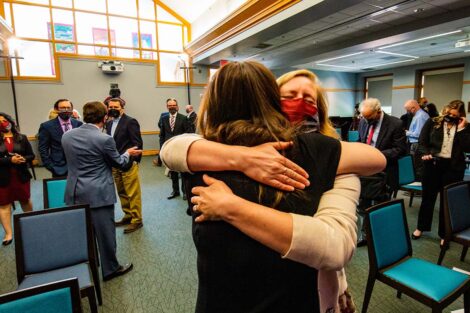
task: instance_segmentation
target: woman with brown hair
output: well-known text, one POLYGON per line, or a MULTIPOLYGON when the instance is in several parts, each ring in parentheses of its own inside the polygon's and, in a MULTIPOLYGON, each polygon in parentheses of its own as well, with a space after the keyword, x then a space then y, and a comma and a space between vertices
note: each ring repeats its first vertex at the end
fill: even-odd
POLYGON ((442 115, 428 120, 424 125, 419 140, 419 149, 422 155, 424 166, 422 186, 422 200, 418 217, 417 228, 413 233, 411 237, 416 240, 421 238, 422 232, 431 230, 433 213, 437 195, 441 192, 441 200, 439 206, 439 228, 438 233, 440 238, 444 238, 445 232, 443 213, 442 188, 449 184, 463 180, 466 166, 465 163, 465 153, 470 153, 470 129, 467 122, 464 102, 460 100, 453 100, 442 109, 442 115))
POLYGON ((31 146, 26 136, 19 133, 12 118, 7 114, 0 112, 0 221, 5 231, 5 235, 2 244, 7 245, 11 244, 12 240, 11 211, 11 204, 15 201, 19 201, 24 212, 32 211, 32 204, 30 198, 30 183, 31 175, 28 169, 27 164, 33 160, 35 156, 31 146))
MULTIPOLYGON (((188 160, 192 170, 207 169, 208 163, 212 170, 230 169, 243 171, 248 176, 287 190, 293 190, 286 185, 290 183, 301 188, 309 184, 299 178, 303 171, 291 166, 282 165, 285 159, 271 153, 276 149, 267 142, 295 140, 294 146, 289 152, 289 158, 304 167, 315 183, 303 192, 283 193, 257 183, 242 174, 234 172, 212 173, 221 181, 199 174, 190 178, 190 186, 203 184, 202 178, 210 187, 197 187, 192 190, 200 196, 192 198, 197 212, 204 211, 207 201, 213 201, 211 205, 231 214, 197 216, 193 225, 193 236, 198 252, 199 291, 196 312, 319 312, 316 269, 323 266, 333 269, 340 269, 351 256, 355 245, 355 212, 343 212, 338 208, 326 209, 323 215, 304 227, 296 228, 306 219, 311 219, 319 205, 321 195, 333 187, 338 167, 344 167, 343 148, 339 141, 314 133, 295 135, 282 113, 279 92, 272 74, 263 66, 255 62, 236 62, 225 65, 217 72, 210 84, 202 103, 199 126, 204 138, 231 145, 250 146, 261 145, 251 149, 236 147, 244 155, 249 156, 253 151, 256 156, 244 162, 242 157, 231 155, 231 146, 227 146, 218 156, 211 153, 214 142, 204 142, 205 148, 199 150, 204 156, 193 164, 188 160), (299 234, 306 231, 311 239, 310 227, 315 227, 314 239, 307 250, 297 247, 299 234), (266 175, 261 169, 266 159, 271 172, 266 175), (223 196, 210 199, 209 194, 223 196), (224 221, 199 222, 218 219, 224 221)), ((378 172, 384 165, 383 156, 372 149, 366 148, 370 154, 372 165, 378 172)), ((358 195, 358 183, 352 183, 344 196, 354 203, 358 195)), ((168 155, 164 146, 162 150, 162 157, 168 165, 168 155)), ((197 141, 191 144, 191 150, 201 148, 197 141)))

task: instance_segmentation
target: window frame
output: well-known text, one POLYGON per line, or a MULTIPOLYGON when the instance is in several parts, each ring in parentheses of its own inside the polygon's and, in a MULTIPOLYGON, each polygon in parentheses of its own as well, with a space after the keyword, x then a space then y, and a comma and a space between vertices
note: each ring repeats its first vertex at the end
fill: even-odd
MULTIPOLYGON (((16 80, 30 80, 61 81, 61 76, 59 62, 59 58, 64 57, 69 58, 107 60, 114 60, 144 63, 152 63, 156 65, 156 76, 158 85, 188 85, 188 79, 185 72, 185 82, 169 82, 160 80, 160 53, 176 53, 183 54, 185 45, 191 40, 191 25, 179 15, 159 0, 154 0, 155 19, 140 18, 139 5, 140 0, 136 0, 137 16, 133 17, 109 13, 108 7, 109 1, 105 0, 106 6, 106 12, 96 12, 80 9, 76 9, 74 1, 72 1, 72 7, 65 7, 57 5, 52 5, 52 1, 50 0, 48 5, 18 0, 0 0, 0 15, 5 18, 4 4, 8 5, 11 15, 12 28, 15 29, 15 24, 13 8, 13 4, 18 4, 36 7, 43 7, 49 9, 50 18, 49 22, 51 29, 51 35, 49 39, 40 39, 24 37, 16 37, 20 40, 24 41, 47 42, 52 45, 52 56, 55 68, 55 77, 43 76, 22 76, 20 70, 19 61, 15 60, 12 65, 16 68, 17 75, 15 77, 16 80), (108 36, 108 44, 94 44, 79 42, 77 38, 76 12, 98 14, 106 17, 108 36), (137 25, 138 41, 138 47, 128 47, 113 45, 111 38, 110 17, 116 17, 136 20, 137 25), (183 51, 176 51, 160 50, 158 43, 158 23, 163 23, 181 26, 182 34, 182 43, 183 51), (56 40, 53 26, 64 22, 54 22, 53 13, 53 9, 58 9, 72 12, 73 16, 73 41, 56 40), (145 21, 155 23, 155 45, 152 49, 142 48, 142 36, 140 28, 140 21, 145 21), (109 56, 89 55, 83 55, 78 53, 78 46, 107 47, 109 51, 109 56), (129 58, 117 57, 112 55, 114 49, 131 49, 139 51, 139 58, 129 58), (158 21, 157 5, 176 18, 180 23, 164 21, 158 21), (57 51, 57 44, 63 44, 74 45, 74 53, 70 53, 57 51), (144 52, 153 52, 157 59, 151 59, 143 58, 144 52), (184 31, 187 30, 187 37, 184 31)), ((5 76, 1 76, 0 80, 9 79, 11 74, 8 62, 4 59, 5 76)), ((189 82, 193 85, 193 76, 190 72, 189 82)), ((193 64, 190 58, 188 64, 193 64)))

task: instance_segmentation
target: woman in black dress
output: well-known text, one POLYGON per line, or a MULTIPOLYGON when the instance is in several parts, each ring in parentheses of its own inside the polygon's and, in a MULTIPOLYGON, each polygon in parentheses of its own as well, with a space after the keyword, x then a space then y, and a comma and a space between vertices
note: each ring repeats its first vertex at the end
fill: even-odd
POLYGON ((421 205, 419 211, 417 226, 411 237, 415 240, 421 238, 422 232, 431 230, 432 221, 435 204, 438 194, 441 193, 441 199, 439 207, 439 226, 438 233, 440 238, 444 238, 445 232, 443 213, 442 188, 449 184, 463 180, 466 166, 465 161, 465 153, 470 153, 470 128, 466 119, 465 104, 460 100, 453 100, 443 108, 442 115, 428 120, 423 127, 419 140, 419 147, 424 165, 422 188, 423 188, 421 205))
MULTIPOLYGON (((246 201, 244 199, 278 209, 272 210, 252 211, 259 216, 248 217, 249 228, 237 229, 237 221, 218 221, 193 224, 193 237, 198 253, 198 264, 199 286, 196 312, 318 312, 317 270, 306 265, 282 258, 278 251, 287 252, 292 236, 292 220, 289 213, 310 216, 314 215, 322 194, 333 187, 341 151, 340 141, 314 133, 294 135, 281 110, 279 91, 273 75, 263 66, 254 62, 235 62, 226 65, 218 71, 211 82, 202 102, 199 127, 204 138, 232 145, 253 146, 272 141, 295 141, 294 147, 289 154, 290 158, 305 169, 314 180, 314 184, 303 191, 286 194, 255 182, 242 174, 233 172, 220 172, 210 174, 223 182, 232 190, 239 198, 225 197, 219 201, 246 201), (279 225, 267 224, 265 219, 273 216, 279 225), (269 233, 272 225, 273 232, 269 233)), ((189 177, 189 187, 203 185, 202 174, 189 177)), ((318 249, 317 259, 326 254, 324 250, 318 249)), ((194 197, 193 202, 200 206, 199 197, 194 197)), ((318 242, 329 238, 321 238, 319 229, 318 242)), ((211 183, 211 178, 205 177, 205 182, 211 183)), ((203 216, 198 216, 195 221, 200 221, 203 216)), ((198 193, 198 186, 193 190, 198 193)), ((351 238, 347 242, 355 241, 351 238)))
POLYGON ((4 229, 5 233, 2 245, 9 245, 12 241, 11 212, 11 204, 15 201, 19 201, 24 212, 32 211, 32 204, 30 198, 30 183, 31 175, 26 165, 32 161, 35 157, 30 144, 26 136, 19 133, 13 120, 10 116, 4 113, 0 112, 0 221, 4 229))

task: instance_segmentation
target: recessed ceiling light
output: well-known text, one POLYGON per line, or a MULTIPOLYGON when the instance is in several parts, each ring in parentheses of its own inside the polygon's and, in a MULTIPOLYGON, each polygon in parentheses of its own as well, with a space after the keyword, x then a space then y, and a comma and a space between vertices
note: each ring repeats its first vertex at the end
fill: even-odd
POLYGON ((386 9, 380 10, 371 14, 370 16, 373 17, 381 15, 388 12, 393 11, 399 8, 398 7, 397 5, 391 7, 386 9))
POLYGON ((316 65, 325 66, 339 68, 353 69, 357 69, 355 67, 345 66, 334 65, 328 64, 317 63, 316 65))
POLYGON ((416 59, 420 57, 416 56, 408 55, 406 54, 396 53, 385 51, 375 51, 378 53, 392 55, 396 56, 400 56, 409 58, 413 58, 416 59))
POLYGON ((375 64, 371 66, 376 67, 380 67, 382 66, 395 64, 408 62, 416 60, 414 59, 409 59, 407 60, 397 61, 393 62, 385 63, 375 65, 375 64))
POLYGON ((411 43, 416 42, 422 41, 434 38, 436 38, 453 34, 462 32, 462 30, 455 30, 457 31, 453 31, 439 34, 425 37, 413 40, 407 41, 402 42, 386 46, 378 48, 381 49, 385 49, 389 48, 403 45, 411 43))
POLYGON ((333 58, 326 59, 318 61, 317 62, 317 63, 321 63, 334 60, 340 59, 352 56, 363 54, 364 52, 361 51, 361 52, 354 53, 341 56, 333 58))

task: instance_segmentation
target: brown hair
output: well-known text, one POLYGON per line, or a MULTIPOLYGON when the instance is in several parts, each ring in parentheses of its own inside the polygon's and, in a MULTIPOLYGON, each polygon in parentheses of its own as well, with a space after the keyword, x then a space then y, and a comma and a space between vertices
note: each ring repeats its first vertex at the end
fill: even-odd
POLYGON ((228 63, 218 70, 211 80, 202 100, 199 115, 198 126, 203 136, 207 139, 228 144, 252 146, 271 141, 288 141, 292 139, 292 131, 289 123, 282 113, 280 103, 280 93, 273 74, 262 64, 252 61, 228 63))
POLYGON ((83 108, 83 119, 85 123, 97 124, 103 121, 104 117, 106 116, 107 112, 106 106, 101 102, 97 101, 90 101, 85 104, 83 108))
POLYGON ((465 106, 464 102, 460 100, 453 100, 448 104, 444 106, 441 112, 441 115, 437 116, 438 117, 433 118, 434 126, 436 128, 440 128, 443 124, 443 120, 445 115, 451 110, 456 109, 459 113, 459 117, 466 117, 465 106))
MULTIPOLYGON (((281 110, 279 89, 276 83, 274 75, 262 64, 252 61, 234 62, 225 65, 217 71, 210 82, 202 100, 199 114, 198 127, 204 138, 210 140, 233 145, 253 146, 272 141, 291 141, 293 132, 289 122, 284 116, 281 110)), ((285 193, 274 189, 273 206, 277 206, 285 193)), ((259 202, 268 187, 259 186, 259 202)))
POLYGON ((328 116, 328 103, 327 98, 325 92, 321 86, 318 77, 311 71, 304 69, 289 72, 281 76, 277 79, 277 83, 280 89, 284 84, 297 77, 306 77, 311 81, 315 88, 317 93, 317 104, 318 112, 320 123, 320 127, 319 132, 324 135, 337 139, 340 138, 339 137, 328 116))

